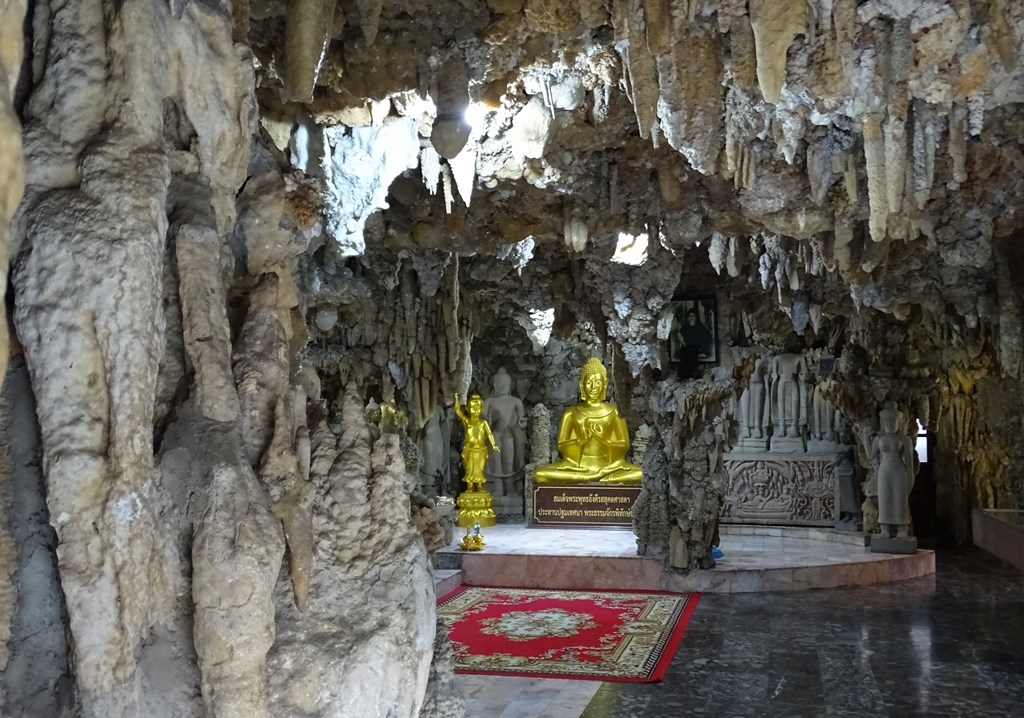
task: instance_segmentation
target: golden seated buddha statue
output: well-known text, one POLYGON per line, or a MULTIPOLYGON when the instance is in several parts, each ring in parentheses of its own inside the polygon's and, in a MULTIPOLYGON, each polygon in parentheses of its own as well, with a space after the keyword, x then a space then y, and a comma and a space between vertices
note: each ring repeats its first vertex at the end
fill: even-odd
POLYGON ((581 370, 579 385, 581 401, 568 407, 562 416, 557 439, 557 446, 562 458, 559 462, 538 467, 533 473, 537 484, 579 484, 596 482, 610 484, 640 485, 642 476, 641 467, 624 460, 630 444, 626 422, 614 403, 605 401, 607 388, 607 371, 599 359, 590 358, 581 370))

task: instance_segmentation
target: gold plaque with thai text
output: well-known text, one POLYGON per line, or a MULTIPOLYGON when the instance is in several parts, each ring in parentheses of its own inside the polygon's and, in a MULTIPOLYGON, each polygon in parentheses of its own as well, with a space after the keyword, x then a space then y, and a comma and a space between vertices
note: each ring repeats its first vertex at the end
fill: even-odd
POLYGON ((632 526, 632 507, 640 492, 640 487, 614 487, 598 485, 576 485, 572 486, 538 486, 534 488, 532 521, 534 525, 549 526, 632 526))

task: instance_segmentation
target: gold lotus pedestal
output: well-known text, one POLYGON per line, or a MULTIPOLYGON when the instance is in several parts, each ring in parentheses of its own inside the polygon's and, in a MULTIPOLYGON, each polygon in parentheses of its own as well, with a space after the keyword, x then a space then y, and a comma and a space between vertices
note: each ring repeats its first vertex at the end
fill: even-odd
POLYGON ((479 491, 466 491, 459 495, 457 501, 459 507, 457 525, 462 528, 471 527, 478 522, 481 527, 490 527, 496 524, 496 517, 493 507, 493 496, 485 490, 479 491))

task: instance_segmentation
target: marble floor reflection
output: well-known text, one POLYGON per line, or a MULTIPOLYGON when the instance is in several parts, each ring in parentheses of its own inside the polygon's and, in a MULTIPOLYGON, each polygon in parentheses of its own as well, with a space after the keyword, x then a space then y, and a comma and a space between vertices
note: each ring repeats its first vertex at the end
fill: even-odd
POLYGON ((688 716, 745 717, 821 716, 826 718, 887 717, 1024 716, 1024 574, 977 549, 939 552, 935 577, 869 587, 798 592, 703 596, 665 680, 658 684, 600 683, 466 676, 457 677, 467 696, 467 718, 677 718, 688 716), (594 695, 583 709, 588 692, 594 695))

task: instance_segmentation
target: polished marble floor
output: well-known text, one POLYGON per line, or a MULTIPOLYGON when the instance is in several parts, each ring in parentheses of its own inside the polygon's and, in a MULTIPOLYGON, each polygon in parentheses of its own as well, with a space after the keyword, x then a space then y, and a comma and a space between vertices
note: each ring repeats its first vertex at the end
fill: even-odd
POLYGON ((658 684, 599 683, 471 676, 457 677, 467 697, 466 718, 681 718, 687 716, 713 716, 725 718, 802 716, 831 718, 890 717, 1024 716, 1024 574, 976 548, 939 553, 936 576, 876 586, 778 593, 703 596, 665 680, 658 684), (584 708, 579 707, 589 691, 594 693, 584 708))

